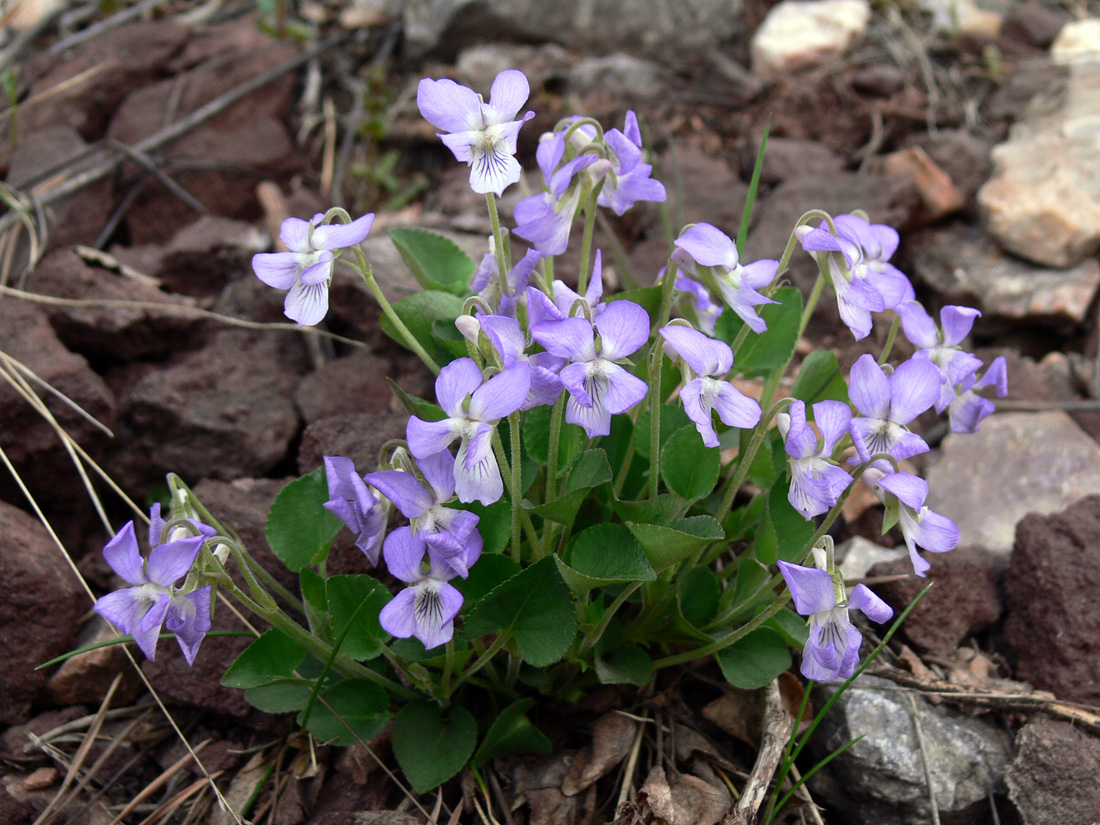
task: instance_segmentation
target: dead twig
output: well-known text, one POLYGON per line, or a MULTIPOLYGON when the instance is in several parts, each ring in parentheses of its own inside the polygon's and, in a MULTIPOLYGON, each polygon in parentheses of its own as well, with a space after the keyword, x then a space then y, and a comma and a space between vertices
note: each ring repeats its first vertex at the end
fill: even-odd
POLYGON ((754 825, 757 821, 757 813, 766 795, 794 726, 794 718, 783 704, 777 678, 765 688, 761 747, 756 762, 739 799, 730 813, 723 820, 723 825, 754 825))

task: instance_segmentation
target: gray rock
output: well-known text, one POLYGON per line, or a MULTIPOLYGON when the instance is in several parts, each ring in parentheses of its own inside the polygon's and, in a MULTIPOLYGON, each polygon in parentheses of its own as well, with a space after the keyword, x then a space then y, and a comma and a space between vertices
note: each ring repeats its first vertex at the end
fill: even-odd
POLYGON ((1008 140, 992 151, 996 174, 977 194, 989 229, 1004 247, 1029 260, 1055 267, 1073 266, 1100 249, 1100 129, 1096 128, 1100 117, 1100 59, 1070 62, 1065 83, 1032 100, 1023 120, 1013 127, 1008 140))
POLYGON ((978 327, 987 332, 999 331, 1020 320, 1061 328, 1076 326, 1085 320, 1092 300, 1100 286, 1100 261, 1089 258, 1068 269, 1052 269, 1035 265, 1006 253, 980 227, 952 226, 915 233, 908 241, 913 263, 911 274, 935 290, 944 302, 974 306, 984 312, 978 327))
POLYGON ((500 72, 509 69, 520 69, 528 79, 533 89, 537 89, 552 80, 563 78, 576 59, 558 44, 550 43, 535 46, 522 44, 500 43, 477 44, 464 49, 456 58, 454 79, 479 91, 488 91, 494 79, 500 72))
MULTIPOLYGON (((896 691, 888 680, 865 676, 856 681, 838 700, 816 733, 811 744, 816 758, 821 758, 860 736, 864 737, 834 760, 810 782, 816 798, 827 807, 835 806, 859 825, 925 825, 930 822, 929 779, 943 823, 973 823, 979 810, 988 807, 988 793, 1001 789, 1011 747, 1008 735, 981 718, 968 716, 916 699, 916 712, 907 692, 896 691)), ((836 687, 819 688, 827 696, 834 694, 836 687)))
POLYGON ((1100 446, 1061 410, 1036 413, 1000 413, 985 420, 980 431, 973 434, 950 433, 942 442, 939 458, 926 474, 930 490, 928 507, 954 520, 962 532, 961 543, 979 545, 1005 563, 1012 550, 1017 523, 1029 512, 1048 513, 1061 511, 1082 496, 1100 492, 1100 446))
POLYGON ((624 51, 670 61, 713 46, 740 31, 742 0, 560 0, 551 3, 540 0, 406 0, 403 18, 407 49, 415 56, 434 50, 452 54, 471 42, 505 39, 560 43, 575 51, 596 54, 624 51))
POLYGON ((633 101, 643 101, 656 98, 668 91, 670 78, 665 69, 653 62, 618 52, 612 55, 582 59, 569 71, 566 81, 567 90, 584 98, 597 98, 612 99, 629 106, 633 101))

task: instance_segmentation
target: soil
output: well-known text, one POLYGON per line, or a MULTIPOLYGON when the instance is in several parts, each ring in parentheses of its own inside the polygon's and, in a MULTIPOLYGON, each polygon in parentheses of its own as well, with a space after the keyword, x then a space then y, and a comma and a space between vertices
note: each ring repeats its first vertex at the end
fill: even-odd
MULTIPOLYGON (((520 134, 520 162, 533 169, 538 134, 575 110, 619 126, 628 105, 637 111, 669 191, 673 225, 706 219, 735 232, 765 124, 770 137, 747 254, 774 256, 806 203, 836 213, 860 208, 903 233, 897 265, 908 272, 916 235, 981 224, 975 193, 991 173, 989 151, 1060 72, 1045 55, 1069 11, 1059 3, 1008 3, 996 37, 938 31, 916 7, 879 15, 844 57, 766 85, 748 73, 750 39, 770 4, 746 3, 739 32, 708 53, 685 53, 653 66, 652 88, 610 95, 607 84, 566 81, 568 67, 586 56, 552 44, 462 41, 415 56, 405 51, 401 21, 354 6, 369 24, 343 29, 335 7, 304 3, 292 20, 248 9, 192 7, 180 0, 129 24, 95 30, 101 15, 49 18, 0 58, 13 73, 19 105, 0 120, 0 172, 25 198, 33 235, 17 224, 0 240, 6 293, 0 297, 0 352, 18 360, 89 415, 45 394, 45 406, 72 438, 139 506, 162 498, 164 473, 178 472, 254 548, 262 548, 267 507, 284 482, 319 465, 323 454, 346 455, 365 467, 405 423, 383 380, 389 376, 417 395, 431 394, 431 374, 378 331, 378 309, 352 280, 336 280, 326 337, 306 336, 285 323, 281 295, 257 282, 249 266, 288 215, 309 216, 334 204, 378 215, 372 239, 400 221, 465 233, 471 252, 483 246, 489 223, 459 168, 416 113, 411 91, 422 75, 463 77, 448 59, 477 43, 484 66, 523 68, 533 79, 534 121, 520 134), (945 211, 913 175, 898 172, 899 153, 918 148, 958 195, 945 211), (266 81, 210 114, 202 106, 266 74, 266 81), (191 117, 194 128, 159 141, 167 125, 191 117), (313 28, 327 46, 295 38, 313 28)), ((112 586, 100 552, 110 525, 130 517, 120 498, 91 470, 106 510, 99 515, 52 424, 7 382, 0 382, 0 446, 36 501, 33 506, 7 471, 0 483, 0 778, 0 823, 110 823, 132 801, 121 822, 221 822, 226 820, 136 671, 117 647, 104 649, 43 672, 33 666, 106 633, 74 571, 99 595, 112 586), (113 709, 89 752, 78 752, 93 714, 108 703, 113 709), (63 554, 35 515, 49 523, 67 552, 63 554)), ((931 561, 940 586, 914 614, 893 665, 931 686, 946 680, 989 694, 1020 678, 1049 694, 1011 683, 1036 701, 983 707, 1008 730, 1026 729, 1001 815, 1039 823, 1045 779, 1076 759, 1095 765, 1098 746, 1088 727, 1041 722, 1052 698, 1082 703, 1084 720, 1096 720, 1097 497, 1062 515, 1031 517, 1021 525, 1017 568, 970 549, 931 561)), ((732 691, 710 666, 667 672, 645 691, 605 690, 578 707, 535 714, 556 747, 546 759, 511 758, 486 769, 487 795, 469 774, 445 786, 439 821, 484 822, 486 804, 506 823, 717 822, 730 809, 729 783, 740 788, 760 748, 761 697, 732 691), (643 742, 642 762, 622 776, 634 742, 643 742), (634 716, 659 730, 640 737, 634 716)), ((172 650, 139 668, 233 804, 253 803, 248 818, 282 825, 425 821, 364 747, 322 748, 217 683, 245 640, 211 637, 192 669, 172 650)), ((1010 355, 1024 385, 1010 397, 1055 406, 1090 398, 1087 384, 1044 370, 1052 355, 1095 359, 1097 328, 1092 321, 1057 325, 1028 318, 977 327, 973 346, 1010 355)), ((660 211, 641 208, 600 227, 597 243, 617 253, 614 267, 652 280, 667 254, 660 211)), ((833 348, 846 366, 881 344, 885 326, 860 345, 827 308, 808 326, 808 346, 833 348)), ((903 606, 920 588, 903 565, 876 568, 884 598, 903 606)), ((885 544, 876 510, 847 517, 837 541, 859 534, 885 544)), ((361 556, 341 538, 329 572, 359 571, 361 556)), ((1084 797, 1056 819, 1063 823, 1100 821, 1084 797)), ((790 278, 808 288, 813 262, 795 258, 790 278)), ((835 809, 822 814, 828 823, 861 822, 858 811, 835 809)), ((370 745, 387 770, 394 763, 385 734, 370 745)), ((1076 420, 1096 439, 1095 410, 1072 409, 1076 420)), ((409 287, 375 262, 386 290, 409 287)), ((235 617, 219 610, 216 629, 240 629, 235 617)), ((918 283, 920 297, 938 301, 933 285, 918 283)), ((801 805, 784 815, 793 822, 810 815, 801 805)))

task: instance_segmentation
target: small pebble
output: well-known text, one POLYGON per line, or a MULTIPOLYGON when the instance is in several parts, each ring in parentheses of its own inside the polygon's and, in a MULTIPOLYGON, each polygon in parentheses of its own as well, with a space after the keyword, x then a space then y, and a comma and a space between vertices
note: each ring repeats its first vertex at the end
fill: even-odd
POLYGON ((25 791, 33 791, 44 790, 56 782, 59 773, 57 768, 52 766, 45 766, 37 769, 32 773, 23 779, 23 786, 25 791))

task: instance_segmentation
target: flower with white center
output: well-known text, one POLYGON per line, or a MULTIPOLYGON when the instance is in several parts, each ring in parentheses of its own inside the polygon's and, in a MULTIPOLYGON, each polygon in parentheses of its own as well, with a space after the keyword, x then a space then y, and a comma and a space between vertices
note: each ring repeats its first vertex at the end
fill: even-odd
POLYGON ((894 510, 917 576, 925 576, 930 564, 917 553, 917 546, 934 553, 948 552, 956 548, 960 535, 960 530, 950 518, 934 512, 924 505, 930 489, 923 479, 908 473, 890 473, 880 476, 879 469, 873 467, 864 474, 864 478, 887 507, 888 515, 894 510))
POLYGON ((481 194, 494 193, 500 197, 506 187, 520 179, 521 169, 516 157, 518 132, 524 122, 535 115, 529 111, 520 119, 514 119, 530 94, 529 82, 518 69, 499 72, 492 85, 489 103, 472 90, 449 79, 438 80, 422 79, 418 87, 417 102, 420 112, 432 125, 441 130, 439 136, 458 161, 467 163, 471 166, 470 184, 474 192, 481 194))
POLYGON ((909 431, 906 425, 934 404, 940 393, 940 370, 929 361, 914 359, 904 362, 888 378, 873 356, 866 354, 859 358, 851 370, 849 396, 862 416, 851 419, 850 430, 858 457, 850 463, 868 462, 874 454, 888 453, 899 461, 929 450, 927 443, 919 436, 909 431))
POLYGON ((785 436, 785 449, 788 455, 792 478, 787 497, 792 506, 808 519, 826 512, 836 504, 841 494, 851 483, 852 477, 843 469, 832 462, 831 456, 836 444, 847 431, 851 418, 851 410, 846 404, 831 399, 813 404, 815 421, 822 435, 819 447, 819 438, 807 422, 804 401, 796 400, 790 406, 787 413, 780 413, 776 419, 781 433, 785 436))
POLYGON ((761 409, 758 402, 742 394, 729 382, 722 379, 732 367, 733 355, 731 348, 723 342, 711 339, 699 332, 683 325, 675 324, 661 328, 660 333, 665 342, 665 347, 683 359, 689 371, 688 379, 679 394, 687 415, 694 423, 706 447, 719 447, 719 442, 712 420, 712 411, 717 411, 719 417, 726 426, 744 428, 753 427, 760 421, 761 409))
POLYGON ((454 630, 453 621, 463 603, 463 595, 447 581, 455 575, 455 571, 432 556, 425 557, 425 544, 410 531, 395 531, 386 538, 383 552, 387 567, 395 577, 409 585, 383 607, 379 615, 380 625, 390 634, 399 638, 417 637, 428 650, 451 641, 454 630))
POLYGON ((940 396, 936 403, 936 411, 941 414, 956 397, 956 388, 976 373, 983 363, 978 357, 961 349, 960 345, 969 333, 975 320, 981 313, 976 309, 963 306, 944 306, 940 312, 941 323, 939 329, 922 305, 915 301, 905 301, 898 305, 896 310, 901 320, 902 328, 909 341, 919 348, 913 357, 928 360, 940 370, 942 379, 940 396))

